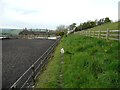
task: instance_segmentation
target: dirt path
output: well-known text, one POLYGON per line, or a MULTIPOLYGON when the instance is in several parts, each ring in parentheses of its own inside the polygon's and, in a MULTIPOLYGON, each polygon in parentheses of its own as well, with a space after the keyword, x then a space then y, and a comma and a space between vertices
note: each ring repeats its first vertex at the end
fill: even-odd
POLYGON ((58 88, 62 88, 64 83, 63 73, 64 73, 63 67, 64 61, 64 57, 65 56, 61 55, 59 64, 60 66, 59 72, 58 76, 59 74, 57 82, 58 84, 58 88))

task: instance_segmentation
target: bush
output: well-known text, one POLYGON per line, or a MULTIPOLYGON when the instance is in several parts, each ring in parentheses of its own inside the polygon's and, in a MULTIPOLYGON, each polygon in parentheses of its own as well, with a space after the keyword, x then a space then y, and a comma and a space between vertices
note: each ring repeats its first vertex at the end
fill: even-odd
POLYGON ((63 37, 64 36, 64 32, 59 32, 55 35, 63 37))

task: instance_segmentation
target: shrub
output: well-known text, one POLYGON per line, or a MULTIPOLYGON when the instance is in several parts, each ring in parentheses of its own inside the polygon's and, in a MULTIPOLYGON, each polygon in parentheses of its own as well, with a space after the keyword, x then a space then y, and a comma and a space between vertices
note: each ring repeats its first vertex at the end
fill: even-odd
POLYGON ((63 37, 64 36, 64 32, 59 32, 55 35, 63 37))

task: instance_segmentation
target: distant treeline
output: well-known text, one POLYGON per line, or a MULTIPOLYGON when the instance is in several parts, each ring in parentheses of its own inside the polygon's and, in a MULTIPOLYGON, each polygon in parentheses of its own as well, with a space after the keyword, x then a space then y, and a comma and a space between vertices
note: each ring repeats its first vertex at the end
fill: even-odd
POLYGON ((73 33, 73 32, 78 31, 89 29, 95 27, 106 23, 110 23, 112 21, 108 18, 110 17, 105 17, 107 18, 103 18, 99 20, 96 19, 95 21, 88 20, 87 22, 81 23, 79 23, 81 24, 77 26, 76 23, 72 23, 72 24, 68 26, 62 25, 57 26, 56 30, 58 35, 62 36, 73 33))
POLYGON ((92 28, 96 26, 100 25, 111 22, 112 21, 108 18, 110 17, 105 17, 107 18, 101 18, 103 19, 92 21, 88 21, 83 23, 79 23, 81 24, 75 28, 75 31, 79 31, 87 29, 92 28))
POLYGON ((19 34, 20 35, 47 35, 48 36, 57 34, 56 33, 56 32, 52 30, 44 29, 37 30, 24 28, 19 34))

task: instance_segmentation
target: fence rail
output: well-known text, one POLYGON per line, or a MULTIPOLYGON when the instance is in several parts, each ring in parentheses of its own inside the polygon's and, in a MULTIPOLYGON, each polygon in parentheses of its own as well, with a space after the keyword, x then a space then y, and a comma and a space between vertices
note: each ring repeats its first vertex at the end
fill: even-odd
POLYGON ((102 30, 92 31, 88 30, 84 30, 76 32, 74 33, 77 34, 79 33, 81 35, 90 36, 91 37, 104 38, 108 40, 108 39, 112 40, 116 40, 120 41, 120 30, 110 30, 108 29, 104 31, 102 30))
POLYGON ((55 48, 58 44, 61 38, 58 38, 55 43, 51 46, 50 45, 50 49, 49 47, 46 52, 40 57, 36 60, 36 62, 29 67, 23 74, 10 88, 10 90, 16 88, 22 89, 23 88, 33 88, 31 87, 35 85, 35 81, 37 77, 42 69, 46 64, 47 63, 49 58, 53 56, 53 53, 55 48))

